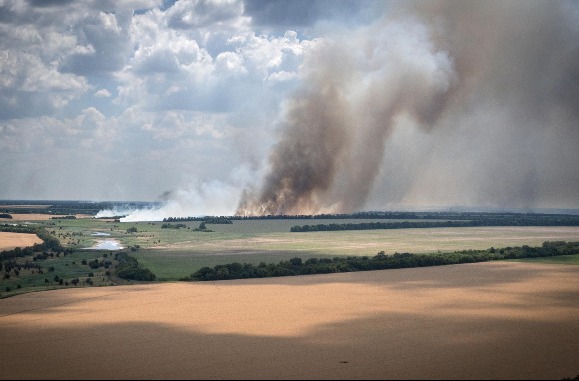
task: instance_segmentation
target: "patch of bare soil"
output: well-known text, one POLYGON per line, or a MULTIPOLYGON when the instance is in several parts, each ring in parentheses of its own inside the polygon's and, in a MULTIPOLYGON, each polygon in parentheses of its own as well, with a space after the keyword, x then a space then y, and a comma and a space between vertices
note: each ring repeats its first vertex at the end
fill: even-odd
POLYGON ((34 244, 43 242, 39 237, 34 234, 20 233, 4 232, 0 232, 0 250, 11 250, 17 247, 21 247, 22 248, 34 245, 34 244))
POLYGON ((51 378, 226 379, 557 379, 576 376, 579 371, 579 266, 550 265, 504 262, 439 267, 206 283, 176 283, 61 290, 26 294, 0 301, 0 378, 51 378))

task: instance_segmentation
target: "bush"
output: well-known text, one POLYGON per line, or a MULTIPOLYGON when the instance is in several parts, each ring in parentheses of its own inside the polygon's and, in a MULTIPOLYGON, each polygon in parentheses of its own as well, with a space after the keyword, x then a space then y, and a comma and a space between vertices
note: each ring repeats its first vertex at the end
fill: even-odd
POLYGON ((156 275, 146 268, 142 268, 138 263, 137 259, 124 252, 120 252, 115 255, 115 258, 119 261, 119 265, 117 267, 117 276, 121 278, 129 280, 148 281, 155 281, 156 275))

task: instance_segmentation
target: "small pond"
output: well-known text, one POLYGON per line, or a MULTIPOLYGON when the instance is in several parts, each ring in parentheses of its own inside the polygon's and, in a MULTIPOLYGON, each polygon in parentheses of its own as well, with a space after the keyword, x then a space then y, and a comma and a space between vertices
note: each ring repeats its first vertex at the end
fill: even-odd
POLYGON ((108 239, 106 240, 99 240, 96 244, 91 247, 84 249, 99 250, 119 250, 124 248, 121 244, 121 243, 113 239, 108 239))

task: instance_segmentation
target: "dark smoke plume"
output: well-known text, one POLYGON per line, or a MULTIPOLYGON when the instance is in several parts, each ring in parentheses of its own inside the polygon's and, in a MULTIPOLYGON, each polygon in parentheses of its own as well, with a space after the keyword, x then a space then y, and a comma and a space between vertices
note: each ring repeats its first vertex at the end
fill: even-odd
POLYGON ((284 123, 280 128, 280 139, 271 152, 268 172, 258 190, 246 190, 237 214, 302 214, 350 212, 366 207, 370 195, 386 203, 466 205, 522 208, 545 207, 576 207, 579 200, 579 50, 579 6, 572 2, 504 2, 445 1, 414 3, 389 14, 377 22, 320 45, 305 61, 306 74, 303 87, 290 102, 284 123), (409 143, 391 138, 397 131, 400 136, 416 137, 409 143))

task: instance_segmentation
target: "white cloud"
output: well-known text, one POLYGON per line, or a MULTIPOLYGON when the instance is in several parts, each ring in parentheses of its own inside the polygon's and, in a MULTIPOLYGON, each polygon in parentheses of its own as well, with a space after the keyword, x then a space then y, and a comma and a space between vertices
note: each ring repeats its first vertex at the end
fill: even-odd
POLYGON ((242 1, 237 0, 180 0, 172 7, 167 12, 169 26, 175 28, 190 28, 221 27, 229 25, 238 26, 243 23, 247 23, 248 19, 242 15, 244 9, 242 1))
POLYGON ((101 89, 97 91, 94 94, 95 97, 106 98, 108 98, 112 96, 112 95, 108 89, 101 89))
MULTIPOLYGON (((122 72, 117 73, 119 95, 114 101, 117 105, 138 106, 147 111, 176 110, 185 110, 215 113, 232 112, 240 108, 246 108, 251 100, 255 102, 252 107, 262 107, 259 99, 273 99, 284 93, 279 87, 271 97, 263 86, 269 82, 290 82, 298 80, 304 53, 317 41, 298 40, 297 33, 289 31, 282 37, 255 34, 244 27, 239 27, 235 17, 242 17, 237 11, 228 13, 228 17, 212 24, 208 23, 202 28, 170 28, 170 18, 186 6, 205 7, 210 3, 193 2, 179 2, 165 12, 154 10, 134 17, 131 27, 131 36, 135 50, 129 62, 122 72), (215 46, 215 36, 223 41, 215 46), (214 37, 206 38, 207 34, 214 37)), ((226 3, 219 6, 235 7, 237 3, 226 3)))
POLYGON ((67 2, 35 7, 32 1, 2 1, 0 9, 9 21, 0 21, 0 161, 13 163, 0 170, 0 177, 11 182, 11 195, 27 189, 24 179, 18 180, 17 174, 27 173, 29 181, 42 181, 55 192, 63 192, 65 185, 52 182, 41 173, 50 165, 67 174, 66 185, 84 192, 89 188, 74 185, 75 181, 95 185, 95 194, 101 191, 115 198, 132 198, 130 191, 145 198, 155 197, 167 188, 184 187, 200 178, 227 181, 236 167, 248 161, 259 162, 271 143, 280 102, 298 81, 304 54, 314 42, 299 39, 294 31, 284 35, 260 34, 251 29, 250 19, 244 15, 243 1, 178 1, 168 9, 160 8, 162 1, 105 2, 101 1, 67 2), (120 183, 105 190, 94 182, 106 177, 120 183), (104 163, 93 179, 86 171, 98 162, 104 163), (152 170, 139 173, 143 163, 150 163, 152 170), (164 184, 158 184, 158 176, 164 177, 164 184))
POLYGON ((284 34, 264 33, 253 29, 250 18, 244 14, 243 0, 180 0, 165 9, 161 0, 53 2, 49 5, 21 0, 0 1, 0 78, 0 162, 9 163, 0 169, 0 178, 12 184, 1 196, 42 194, 42 187, 29 185, 42 182, 46 192, 67 197, 76 189, 89 197, 134 198, 153 198, 168 188, 186 188, 200 179, 228 182, 237 167, 261 162, 273 140, 280 103, 299 83, 304 58, 319 40, 308 40, 291 31, 284 34), (59 183, 43 173, 51 166, 67 176, 59 183), (150 170, 142 171, 144 162, 150 170))
POLYGON ((317 43, 319 40, 310 41, 306 40, 300 41, 297 37, 297 33, 293 31, 288 31, 281 37, 262 35, 257 35, 252 32, 234 36, 228 40, 228 44, 235 48, 236 52, 244 57, 245 60, 253 71, 260 74, 261 78, 264 79, 277 72, 297 73, 300 69, 304 53, 317 43))
POLYGON ((248 72, 244 65, 244 60, 243 56, 237 53, 228 51, 220 53, 216 58, 216 68, 218 72, 226 74, 230 73, 235 74, 247 74, 248 72))
POLYGON ((79 97, 90 88, 85 78, 77 75, 59 72, 56 64, 43 62, 38 56, 28 53, 12 50, 1 50, 0 55, 0 84, 2 91, 0 98, 0 107, 3 111, 0 115, 0 119, 18 116, 25 116, 29 113, 40 113, 47 112, 64 107, 72 100, 79 97))

